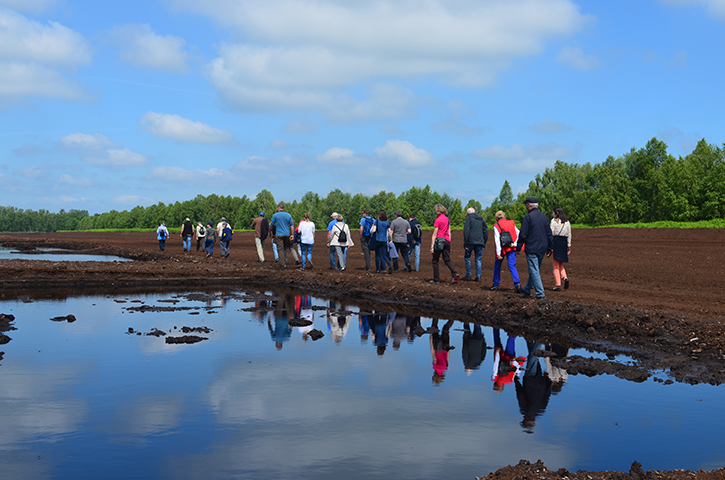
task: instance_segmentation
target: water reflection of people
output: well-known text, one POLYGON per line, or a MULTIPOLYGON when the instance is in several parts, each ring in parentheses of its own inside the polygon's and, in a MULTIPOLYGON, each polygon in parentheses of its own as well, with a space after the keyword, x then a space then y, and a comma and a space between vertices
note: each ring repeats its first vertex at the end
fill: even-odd
POLYGON ((387 346, 389 333, 390 333, 390 324, 388 321, 388 314, 382 313, 374 313, 370 319, 371 321, 370 326, 373 339, 373 344, 377 349, 377 354, 380 356, 384 355, 387 346))
POLYGON ((396 315, 396 313, 390 313, 389 316, 389 320, 391 323, 391 337, 393 342, 393 346, 394 350, 399 350, 402 342, 402 340, 406 338, 408 334, 407 329, 407 317, 400 315, 396 315))
POLYGON ((294 312, 294 299, 288 296, 283 296, 276 302, 275 309, 272 314, 274 318, 274 328, 271 322, 272 321, 268 320, 268 326, 272 339, 275 343, 276 349, 281 350, 285 341, 288 341, 291 336, 292 329, 289 325, 290 318, 293 318, 294 312))
MULTIPOLYGON (((546 356, 544 360, 552 385, 552 393, 555 394, 559 393, 562 389, 564 384, 568 378, 568 373, 565 369, 551 365, 550 357, 546 356)), ((555 358, 564 358, 568 357, 568 348, 562 346, 554 343, 552 343, 546 348, 553 353, 555 358)))
POLYGON ((406 321, 408 336, 408 343, 411 344, 413 343, 416 337, 422 335, 421 316, 407 316, 406 321))
POLYGON ((432 378, 433 384, 439 384, 443 382, 449 365, 450 338, 449 331, 454 323, 454 320, 448 320, 441 331, 438 330, 438 320, 433 318, 430 330, 431 332, 430 337, 431 353, 433 360, 433 367, 434 373, 432 378))
POLYGON ((371 315, 368 314, 364 315, 360 314, 359 317, 359 323, 360 339, 361 345, 365 345, 368 341, 370 328, 369 324, 371 315))
POLYGON ((520 411, 523 416, 521 424, 526 433, 533 433, 533 429, 536 423, 536 418, 544 413, 547 406, 551 393, 551 381, 547 374, 543 371, 541 364, 541 357, 536 355, 536 351, 544 351, 544 345, 535 341, 527 341, 527 345, 529 353, 526 362, 526 367, 523 380, 523 384, 517 377, 515 380, 517 397, 520 411))
POLYGON ((473 371, 478 369, 485 358, 487 348, 484 336, 482 332, 481 325, 477 324, 473 324, 473 331, 471 332, 470 323, 464 323, 464 329, 462 347, 462 358, 465 371, 469 376, 473 371))
POLYGON ((500 335, 500 329, 493 328, 494 346, 493 373, 492 375, 493 391, 502 392, 506 384, 512 383, 515 377, 519 375, 522 366, 526 359, 523 357, 517 357, 515 351, 515 336, 508 336, 505 349, 502 345, 500 335))
POLYGON ((349 328, 352 315, 345 312, 342 304, 338 304, 331 300, 327 312, 327 316, 328 328, 331 334, 333 340, 336 344, 340 344, 343 338, 346 334, 349 328))
POLYGON ((295 296, 295 318, 306 320, 313 322, 310 325, 297 327, 297 329, 302 335, 303 340, 306 341, 309 339, 309 332, 314 329, 314 316, 312 308, 312 297, 308 295, 303 296, 295 296))

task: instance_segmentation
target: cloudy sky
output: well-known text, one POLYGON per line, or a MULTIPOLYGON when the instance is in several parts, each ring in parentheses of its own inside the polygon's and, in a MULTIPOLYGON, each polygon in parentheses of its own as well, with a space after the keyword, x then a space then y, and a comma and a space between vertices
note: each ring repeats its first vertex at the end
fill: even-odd
POLYGON ((325 195, 334 188, 353 193, 399 192, 426 184, 466 201, 472 197, 487 206, 507 179, 517 193, 554 161, 598 163, 644 145, 653 136, 665 141, 674 156, 689 154, 699 139, 723 144, 725 0, 617 0, 603 1, 547 0, 388 0, 355 2, 340 0, 107 0, 0 0, 0 204, 33 209, 85 209, 92 213, 189 199, 201 193, 252 197, 265 187, 279 200, 299 199, 307 190, 325 195))

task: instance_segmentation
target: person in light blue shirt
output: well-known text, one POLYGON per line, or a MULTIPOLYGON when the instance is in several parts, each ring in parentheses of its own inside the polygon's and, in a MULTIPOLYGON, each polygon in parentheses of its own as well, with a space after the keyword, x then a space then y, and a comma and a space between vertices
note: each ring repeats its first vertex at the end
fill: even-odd
POLYGON ((290 249, 294 238, 294 223, 291 215, 284 210, 284 204, 280 203, 277 207, 277 212, 274 214, 270 223, 270 227, 275 226, 275 232, 274 243, 277 245, 279 253, 279 263, 282 268, 286 268, 287 258, 287 253, 290 249))

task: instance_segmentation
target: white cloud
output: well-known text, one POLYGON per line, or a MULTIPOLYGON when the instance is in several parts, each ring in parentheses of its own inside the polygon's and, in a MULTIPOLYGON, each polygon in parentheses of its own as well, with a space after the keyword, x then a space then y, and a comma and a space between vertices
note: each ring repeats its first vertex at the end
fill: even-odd
POLYGON ((687 52, 679 51, 669 60, 669 66, 676 68, 681 68, 686 66, 688 61, 688 56, 687 52))
POLYGON ((74 133, 61 137, 60 140, 61 144, 66 147, 75 149, 88 150, 103 149, 116 146, 116 143, 107 138, 105 135, 99 133, 95 134, 74 133))
POLYGON ((282 126, 281 131, 285 133, 311 133, 315 131, 319 127, 318 123, 310 121, 299 120, 297 121, 292 121, 287 123, 282 126))
POLYGON ((534 125, 530 127, 534 132, 541 133, 556 133, 571 130, 571 127, 567 126, 562 123, 558 121, 553 121, 545 117, 539 124, 534 125))
POLYGON ((60 138, 60 146, 64 149, 77 152, 82 160, 91 165, 115 167, 132 166, 137 166, 145 164, 147 159, 144 155, 133 152, 126 148, 120 146, 102 134, 98 133, 93 135, 81 133, 75 133, 64 136, 60 138))
POLYGON ((179 167, 169 166, 161 166, 153 169, 150 173, 150 177, 160 179, 166 182, 175 183, 192 183, 199 180, 217 180, 227 178, 228 174, 226 170, 214 168, 207 170, 192 170, 179 167))
POLYGON ((220 144, 234 142, 234 135, 228 129, 218 129, 203 123, 190 120, 177 115, 156 113, 149 111, 140 120, 141 128, 146 131, 158 137, 173 139, 180 143, 192 142, 206 144, 220 144))
POLYGON ((557 160, 576 158, 581 150, 581 144, 577 144, 573 147, 568 147, 559 145, 554 142, 550 142, 546 144, 540 144, 525 146, 515 144, 509 147, 497 145, 485 148, 478 148, 471 152, 471 156, 483 159, 496 161, 505 164, 506 168, 517 171, 527 173, 536 173, 541 172, 544 168, 549 167, 557 160))
POLYGON ((109 34, 110 41, 118 46, 121 59, 139 67, 145 67, 174 72, 185 72, 189 70, 186 61, 188 54, 184 50, 186 42, 183 38, 169 35, 163 36, 155 34, 149 25, 129 24, 114 27, 109 34))
POLYGON ((91 62, 91 47, 82 35, 56 22, 45 24, 31 20, 15 12, 0 8, 0 83, 0 98, 4 103, 16 101, 29 97, 47 97, 71 100, 86 100, 90 98, 89 94, 75 82, 66 78, 59 69, 71 70, 91 62))
POLYGON ((270 148, 274 150, 285 150, 290 147, 289 146, 286 141, 277 139, 278 140, 272 140, 269 145, 270 148))
POLYGON ((88 101, 92 96, 75 82, 66 78, 58 71, 41 65, 12 62, 0 62, 0 69, 3 73, 0 77, 0 98, 5 97, 6 101, 29 97, 47 97, 68 100, 88 101))
POLYGON ((47 171, 44 169, 34 165, 32 166, 24 167, 14 172, 14 173, 26 178, 36 179, 43 177, 47 175, 47 171))
POLYGON ((474 136, 482 133, 487 129, 480 127, 475 127, 469 125, 463 121, 470 118, 475 118, 475 114, 467 105, 460 101, 449 101, 447 104, 448 113, 445 119, 433 124, 434 129, 441 131, 452 131, 458 134, 468 136, 474 136))
POLYGON ((725 0, 660 0, 660 2, 667 5, 680 6, 704 6, 706 11, 708 14, 721 20, 725 20, 725 0))
POLYGON ((136 195, 121 195, 111 199, 112 203, 125 206, 134 206, 141 205, 152 202, 153 200, 149 198, 136 195))
POLYGON ((556 60, 573 68, 584 70, 592 70, 598 68, 600 64, 598 58, 593 54, 585 54, 581 48, 568 46, 561 49, 558 54, 556 60))
POLYGON ((382 147, 376 147, 375 152, 381 159, 398 163, 405 167, 414 168, 420 168, 429 166, 433 164, 433 154, 423 149, 416 147, 407 141, 399 140, 388 140, 386 144, 382 147))
POLYGON ((14 10, 35 13, 39 13, 45 10, 53 4, 54 4, 56 0, 0 0, 0 7, 6 7, 14 10))
POLYGON ((352 166, 360 164, 360 161, 364 156, 357 154, 352 150, 347 148, 334 147, 321 154, 316 157, 319 164, 342 166, 352 166))
POLYGON ((82 35, 56 22, 50 22, 46 25, 30 20, 15 12, 0 9, 0 60, 7 61, 35 62, 46 65, 65 67, 75 67, 89 63, 91 58, 91 47, 82 35))
POLYGON ((58 179, 58 183, 61 184, 71 186, 79 186, 83 187, 92 185, 92 181, 87 178, 78 178, 68 174, 62 174, 58 179))
MULTIPOLYGON (((539 53, 549 38, 570 35, 582 28, 588 19, 571 0, 521 0, 516 2, 465 0, 454 1, 432 0, 424 2, 414 0, 363 2, 341 2, 337 0, 270 0, 263 2, 251 0, 211 0, 202 4, 192 0, 176 0, 177 6, 213 17, 219 24, 237 31, 242 41, 220 45, 218 58, 207 64, 206 75, 224 101, 239 110, 315 109, 327 115, 341 111, 336 106, 347 107, 351 100, 343 93, 345 88, 386 79, 390 81, 433 77, 440 82, 453 86, 482 87, 491 85, 500 71, 507 68, 515 59, 539 53)), ((397 107, 393 112, 379 112, 378 118, 389 118, 401 114, 397 107)), ((363 118, 371 114, 362 100, 360 113, 363 118)))

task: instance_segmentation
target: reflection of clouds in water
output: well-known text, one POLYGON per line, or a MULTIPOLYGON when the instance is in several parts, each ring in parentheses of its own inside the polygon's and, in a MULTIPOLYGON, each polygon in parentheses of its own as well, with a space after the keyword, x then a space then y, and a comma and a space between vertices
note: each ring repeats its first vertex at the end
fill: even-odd
POLYGON ((58 368, 45 366, 42 371, 3 366, 0 370, 0 420, 0 449, 5 450, 12 448, 23 442, 38 441, 54 442, 61 435, 75 432, 87 416, 88 408, 84 401, 70 398, 69 383, 80 376, 80 372, 69 367, 58 368))
POLYGON ((120 435, 125 442, 140 443, 146 443, 150 440, 144 436, 164 434, 179 426, 181 416, 183 409, 183 399, 179 396, 170 396, 139 398, 118 407, 115 421, 110 427, 112 434, 120 435))
MULTIPOLYGON (((498 399, 481 393, 488 382, 479 388, 426 391, 422 397, 420 391, 408 388, 411 375, 429 375, 427 363, 423 374, 418 366, 397 362, 381 364, 371 350, 366 352, 340 351, 327 353, 313 364, 297 357, 286 362, 229 362, 217 373, 209 386, 207 399, 219 422, 230 429, 229 442, 212 447, 211 454, 178 460, 184 467, 174 474, 191 477, 210 468, 209 476, 226 475, 254 475, 254 471, 264 471, 265 476, 288 475, 308 471, 310 477, 345 476, 342 471, 360 461, 359 457, 375 445, 375 463, 381 465, 380 475, 393 474, 388 469, 392 463, 409 477, 450 476, 451 458, 461 458, 461 465, 473 464, 494 470, 504 464, 516 464, 528 448, 552 464, 569 464, 572 453, 560 446, 548 446, 537 437, 522 434, 521 429, 503 409, 516 408, 515 397, 505 407, 498 399), (282 451, 285 461, 278 461, 282 451)), ((371 472, 370 462, 366 462, 360 471, 371 472)))

